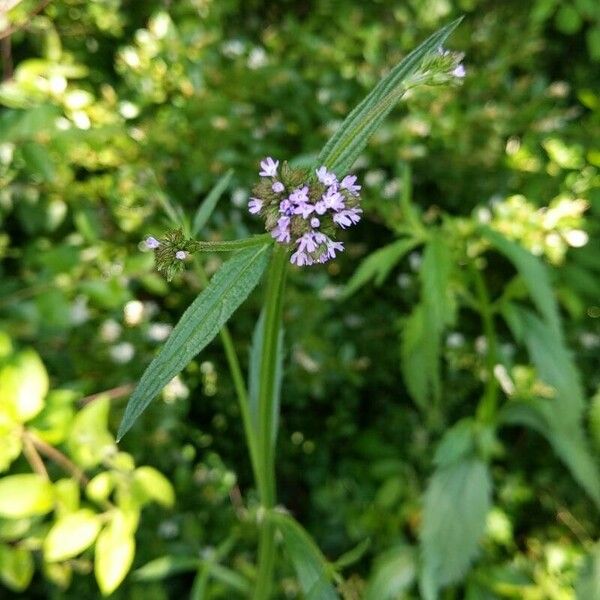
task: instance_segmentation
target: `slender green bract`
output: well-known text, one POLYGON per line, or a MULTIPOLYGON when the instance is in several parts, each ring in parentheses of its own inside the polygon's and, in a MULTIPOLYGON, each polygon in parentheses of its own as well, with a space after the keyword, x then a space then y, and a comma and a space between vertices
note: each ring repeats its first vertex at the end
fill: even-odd
POLYGON ((207 222, 212 214, 220 198, 229 185, 233 175, 233 170, 231 169, 222 176, 211 190, 202 203, 195 214, 193 221, 191 232, 193 236, 197 235, 207 222))
POLYGON ((187 365, 191 359, 203 349, 218 333, 221 328, 258 283, 268 262, 270 251, 270 245, 263 245, 238 252, 218 271, 207 287, 196 299, 185 312, 163 348, 146 370, 128 403, 116 438, 120 440, 163 387, 187 365))
POLYGON ((425 58, 440 47, 463 19, 459 18, 433 34, 399 63, 392 70, 347 117, 322 150, 317 161, 318 165, 323 165, 338 174, 344 174, 349 170, 372 135, 402 96, 407 89, 405 85, 407 78, 417 72, 425 58))

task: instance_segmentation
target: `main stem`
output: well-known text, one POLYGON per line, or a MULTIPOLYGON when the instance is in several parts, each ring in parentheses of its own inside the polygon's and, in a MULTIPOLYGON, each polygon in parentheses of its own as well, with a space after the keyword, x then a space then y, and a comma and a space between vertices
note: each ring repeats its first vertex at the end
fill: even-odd
POLYGON ((492 305, 486 285, 482 275, 479 271, 476 266, 472 266, 472 272, 475 285, 475 290, 480 312, 483 328, 487 343, 486 355, 487 377, 483 396, 477 409, 478 417, 485 423, 490 423, 494 418, 497 412, 498 396, 498 383, 494 374, 494 368, 497 363, 498 342, 494 322, 494 314, 492 305))
MULTIPOLYGON (((275 444, 274 417, 275 385, 278 340, 281 320, 286 269, 288 258, 286 250, 282 247, 275 244, 268 277, 265 304, 265 315, 263 327, 262 349, 259 378, 258 405, 258 451, 260 476, 257 481, 262 508, 267 512, 275 506, 276 496, 274 449, 275 444)), ((267 600, 271 593, 275 556, 274 526, 265 514, 260 525, 257 580, 253 596, 254 600, 267 600)))

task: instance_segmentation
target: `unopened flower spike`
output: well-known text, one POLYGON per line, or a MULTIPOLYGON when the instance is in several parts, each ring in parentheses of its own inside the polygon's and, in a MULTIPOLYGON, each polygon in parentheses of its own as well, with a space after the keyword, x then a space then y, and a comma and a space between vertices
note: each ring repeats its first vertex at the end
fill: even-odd
POLYGON ((269 156, 260 162, 260 181, 255 187, 247 207, 251 214, 260 215, 264 220, 266 229, 277 243, 288 247, 291 251, 290 262, 299 266, 322 264, 336 257, 336 253, 344 251, 343 243, 335 240, 338 232, 359 223, 362 213, 360 206, 360 186, 355 175, 345 175, 341 180, 323 164, 312 173, 299 169, 294 169, 284 162, 279 174, 279 162, 269 156))

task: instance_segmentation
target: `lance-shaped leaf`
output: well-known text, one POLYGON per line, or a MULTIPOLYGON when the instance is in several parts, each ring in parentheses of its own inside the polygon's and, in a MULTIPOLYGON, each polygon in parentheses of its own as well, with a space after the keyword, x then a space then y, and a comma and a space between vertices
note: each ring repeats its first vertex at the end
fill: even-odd
POLYGON ((274 512, 271 516, 282 536, 285 548, 296 572, 305 600, 335 600, 340 598, 330 582, 333 570, 310 535, 290 516, 274 512))
POLYGON ((349 115, 324 147, 318 158, 318 164, 326 166, 339 175, 348 171, 373 134, 405 92, 407 79, 418 71, 426 58, 444 44, 446 40, 463 18, 459 18, 433 34, 399 63, 391 71, 349 115))
POLYGON ((263 245, 238 252, 216 273, 207 287, 196 299, 185 312, 162 349, 146 370, 128 403, 117 436, 120 440, 161 389, 174 377, 216 336, 220 329, 258 283, 268 261, 270 246, 263 245))

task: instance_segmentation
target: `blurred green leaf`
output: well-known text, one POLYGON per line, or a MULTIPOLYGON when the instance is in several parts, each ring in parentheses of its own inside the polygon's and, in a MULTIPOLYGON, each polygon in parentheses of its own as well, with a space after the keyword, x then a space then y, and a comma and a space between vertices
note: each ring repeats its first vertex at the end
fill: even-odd
POLYGON ((196 571, 201 563, 199 557, 189 556, 164 556, 153 560, 136 570, 133 574, 133 578, 140 581, 157 581, 183 572, 196 571))
POLYGON ((461 460, 450 465, 436 470, 425 492, 423 520, 420 539, 423 561, 423 568, 420 584, 424 600, 433 600, 438 597, 438 592, 440 588, 460 580, 477 554, 479 542, 485 528, 486 516, 491 507, 492 482, 487 465, 479 459, 472 458, 461 460))
POLYGON ((518 271, 524 282, 535 305, 555 332, 560 332, 560 319, 557 305, 547 269, 539 259, 515 242, 509 240, 497 232, 487 227, 481 227, 481 233, 494 247, 498 251, 511 261, 518 271))
POLYGON ((56 562, 75 557, 92 545, 96 539, 101 527, 101 521, 99 515, 88 509, 82 509, 66 515, 58 519, 50 529, 43 543, 44 559, 49 562, 56 562))
POLYGON ((8 587, 16 592, 22 592, 28 587, 33 577, 34 571, 34 561, 31 552, 26 548, 21 546, 13 547, 4 544, 0 544, 0 580, 8 587))
POLYGON ((306 600, 334 600, 339 597, 330 582, 333 570, 311 537, 292 517, 279 513, 275 513, 271 517, 282 535, 286 551, 293 565, 306 600))
POLYGON ((258 283, 268 262, 271 247, 267 245, 238 252, 214 275, 206 289, 199 295, 182 316, 165 345, 144 373, 136 389, 129 400, 119 430, 118 439, 122 438, 160 390, 188 364, 190 360, 204 348, 217 334, 220 329, 258 283))
POLYGON ((413 586, 417 573, 417 558, 415 549, 409 546, 400 546, 381 555, 377 558, 373 568, 373 574, 369 580, 363 600, 395 600, 402 597, 413 586))
POLYGON ((229 170, 220 178, 211 190, 197 210, 194 216, 191 233, 192 237, 196 237, 208 221, 215 209, 218 202, 222 195, 229 185, 233 174, 233 170, 229 170))
POLYGON ((0 517, 15 519, 46 514, 54 508, 54 494, 52 484, 38 474, 26 474, 10 475, 0 479, 0 517))
POLYGON ((54 163, 47 148, 40 144, 32 142, 25 142, 21 147, 21 154, 29 174, 43 181, 48 182, 53 181, 55 174, 55 168, 54 163))
POLYGON ((596 543, 586 558, 584 566, 580 573, 576 588, 576 594, 577 600, 600 600, 600 543, 596 543))
POLYGON ((386 279, 390 272, 403 257, 420 243, 418 240, 410 239, 401 239, 375 251, 368 256, 360 263, 345 287, 343 293, 343 298, 346 298, 353 294, 368 282, 373 279, 376 286, 380 286, 386 279))

